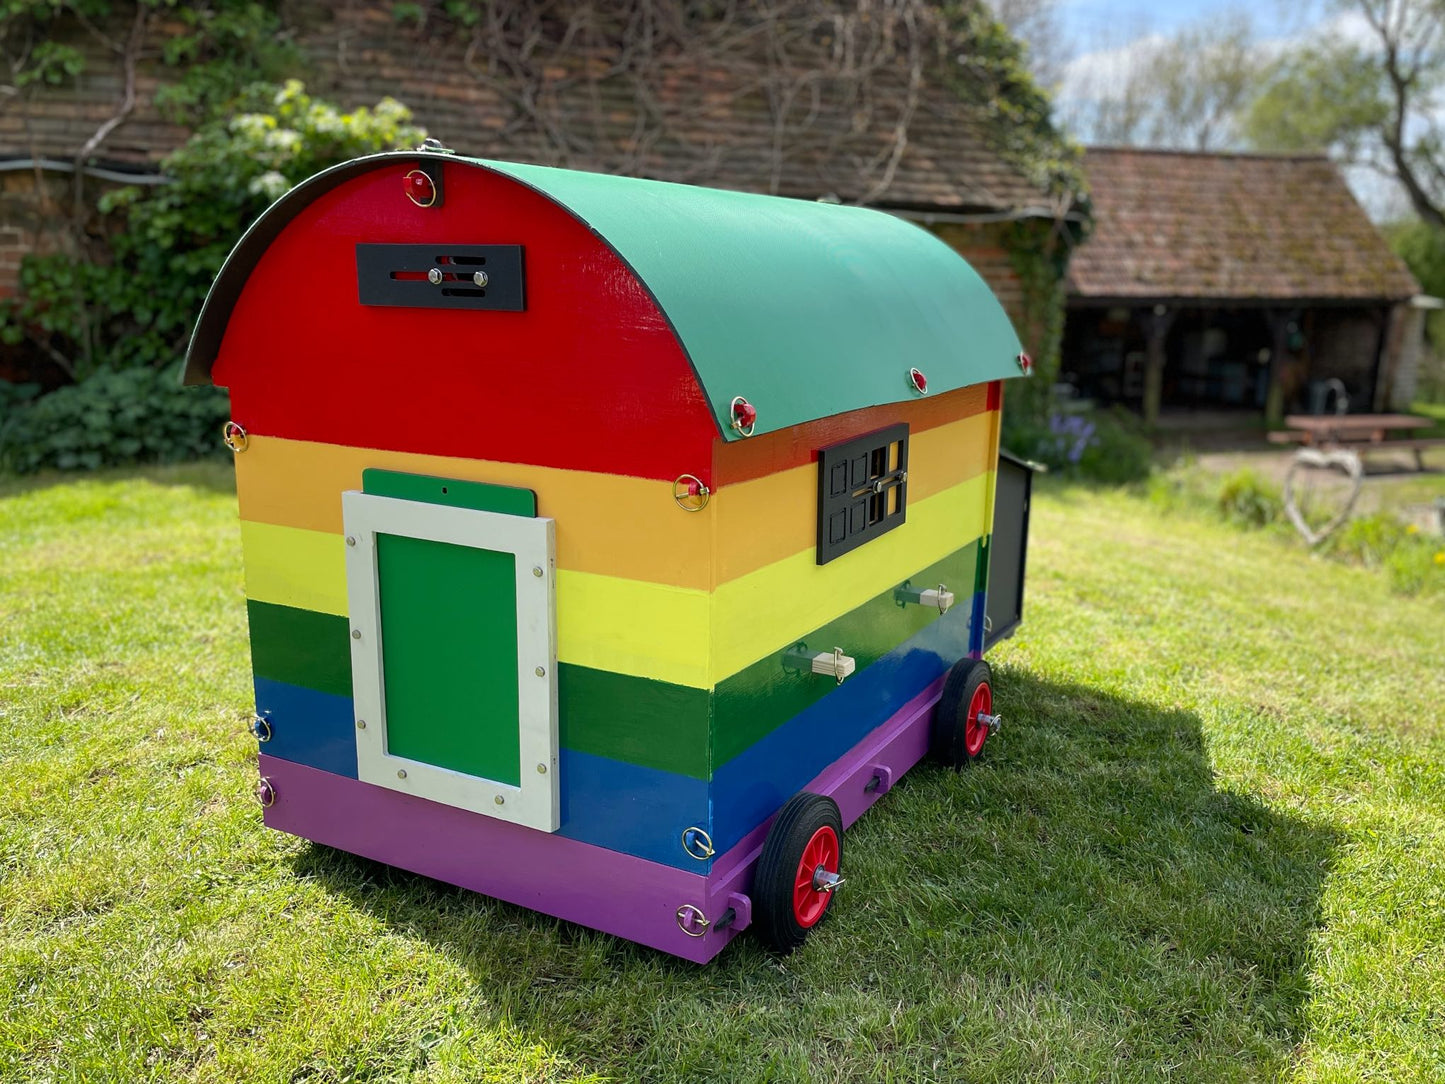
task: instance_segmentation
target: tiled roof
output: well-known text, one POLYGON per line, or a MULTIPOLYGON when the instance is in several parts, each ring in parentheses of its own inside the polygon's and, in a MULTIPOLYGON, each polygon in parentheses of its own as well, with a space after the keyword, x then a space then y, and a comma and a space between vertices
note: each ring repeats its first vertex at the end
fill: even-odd
MULTIPOLYGON (((615 76, 617 56, 572 49, 527 85, 467 54, 464 40, 421 37, 397 24, 391 5, 356 1, 334 5, 327 20, 298 32, 298 43, 308 58, 307 89, 350 109, 391 95, 411 107, 419 124, 462 154, 812 198, 827 196, 891 207, 967 211, 1017 211, 1046 205, 1046 195, 993 149, 977 110, 936 79, 923 81, 901 155, 890 161, 908 81, 903 69, 877 74, 869 95, 811 69, 800 72, 784 126, 777 123, 777 86, 767 55, 749 55, 748 36, 724 64, 702 67, 694 55, 657 56, 640 92, 637 81, 615 76), (553 117, 566 117, 565 139, 549 137, 519 100, 534 99, 553 117)), ((91 55, 78 85, 39 93, 32 101, 0 112, 0 154, 70 159, 121 98, 121 74, 116 59, 86 35, 71 43, 91 55)), ((152 105, 157 72, 141 66, 137 110, 107 140, 98 157, 113 163, 155 163, 183 139, 185 131, 163 122, 152 105)))
POLYGON ((1092 147, 1084 155, 1095 219, 1093 234, 1071 257, 1068 278, 1070 296, 1095 299, 1308 300, 1398 300, 1419 293, 1419 286, 1355 200, 1335 165, 1324 157, 1197 153, 1092 147))

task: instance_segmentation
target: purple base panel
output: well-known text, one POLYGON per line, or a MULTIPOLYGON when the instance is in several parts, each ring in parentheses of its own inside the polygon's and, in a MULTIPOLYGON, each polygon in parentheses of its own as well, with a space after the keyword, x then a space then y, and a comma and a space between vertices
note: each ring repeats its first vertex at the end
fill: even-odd
MULTIPOLYGON (((751 879, 771 818, 718 858, 707 877, 560 836, 529 829, 263 754, 259 770, 276 795, 263 817, 269 827, 624 938, 697 963, 711 961, 751 920, 751 879), (735 918, 724 929, 713 925, 730 908, 735 918)), ((846 828, 927 753, 932 712, 944 684, 940 677, 803 788, 835 798, 846 828)))

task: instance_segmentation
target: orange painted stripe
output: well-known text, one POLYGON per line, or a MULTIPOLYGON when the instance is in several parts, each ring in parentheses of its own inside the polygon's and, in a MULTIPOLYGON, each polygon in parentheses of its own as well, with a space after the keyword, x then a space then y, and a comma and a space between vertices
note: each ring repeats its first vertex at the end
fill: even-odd
POLYGON ((671 483, 625 476, 333 445, 254 435, 245 451, 235 457, 239 508, 242 520, 340 535, 342 529, 341 492, 362 489, 362 470, 371 467, 531 489, 537 493, 539 515, 555 518, 558 567, 566 570, 710 591, 711 509, 689 514, 674 503, 671 483))
POLYGON ((716 442, 712 475, 715 489, 815 462, 818 450, 902 421, 909 425, 911 436, 931 428, 987 411, 990 385, 981 384, 907 402, 883 405, 825 418, 743 440, 716 442))
MULTIPOLYGON (((362 469, 373 467, 526 488, 536 491, 539 514, 555 519, 559 569, 706 591, 816 546, 817 474, 812 462, 721 488, 702 512, 686 513, 674 503, 670 484, 624 476, 338 446, 257 435, 236 459, 240 517, 245 521, 337 535, 342 531, 340 493, 361 488, 362 469)), ((986 472, 993 464, 998 414, 986 411, 911 433, 908 500, 914 504, 986 472)))

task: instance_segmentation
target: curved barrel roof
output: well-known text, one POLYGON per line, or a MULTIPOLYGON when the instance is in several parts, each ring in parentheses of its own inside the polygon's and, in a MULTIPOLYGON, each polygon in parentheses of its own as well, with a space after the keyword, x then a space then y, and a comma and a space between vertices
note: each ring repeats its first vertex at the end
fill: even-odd
POLYGON ((188 352, 186 382, 207 383, 232 309, 263 251, 307 204, 354 176, 397 160, 432 159, 494 171, 536 190, 588 226, 630 266, 657 301, 689 358, 725 438, 737 437, 729 424, 732 399, 744 395, 758 410, 756 433, 772 431, 833 414, 918 397, 907 377, 911 366, 925 373, 930 394, 1019 375, 1019 339, 991 290, 967 262, 934 235, 897 217, 868 209, 424 152, 399 152, 357 159, 318 174, 282 197, 251 227, 229 256, 207 298, 188 352))

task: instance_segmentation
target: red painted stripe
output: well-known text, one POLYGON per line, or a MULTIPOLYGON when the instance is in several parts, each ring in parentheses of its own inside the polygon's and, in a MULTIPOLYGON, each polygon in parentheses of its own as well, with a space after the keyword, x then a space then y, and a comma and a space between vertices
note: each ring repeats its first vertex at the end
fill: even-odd
POLYGON ((992 411, 1001 409, 1003 392, 1003 381, 994 381, 988 384, 987 409, 992 411))
POLYGON ((981 413, 988 409, 989 389, 997 385, 976 385, 908 402, 871 407, 825 418, 739 441, 715 443, 713 462, 714 485, 734 484, 816 461, 818 450, 902 421, 908 423, 912 434, 981 413))
POLYGON ((633 273, 598 237, 561 208, 516 181, 476 168, 446 167, 443 207, 420 209, 403 195, 406 163, 392 161, 316 199, 290 223, 259 260, 235 307, 213 371, 214 382, 231 389, 233 417, 251 433, 333 444, 540 465, 664 479, 707 470, 718 429, 690 366, 660 310, 633 273), (526 309, 525 313, 361 306, 356 292, 356 243, 524 244, 526 309))

